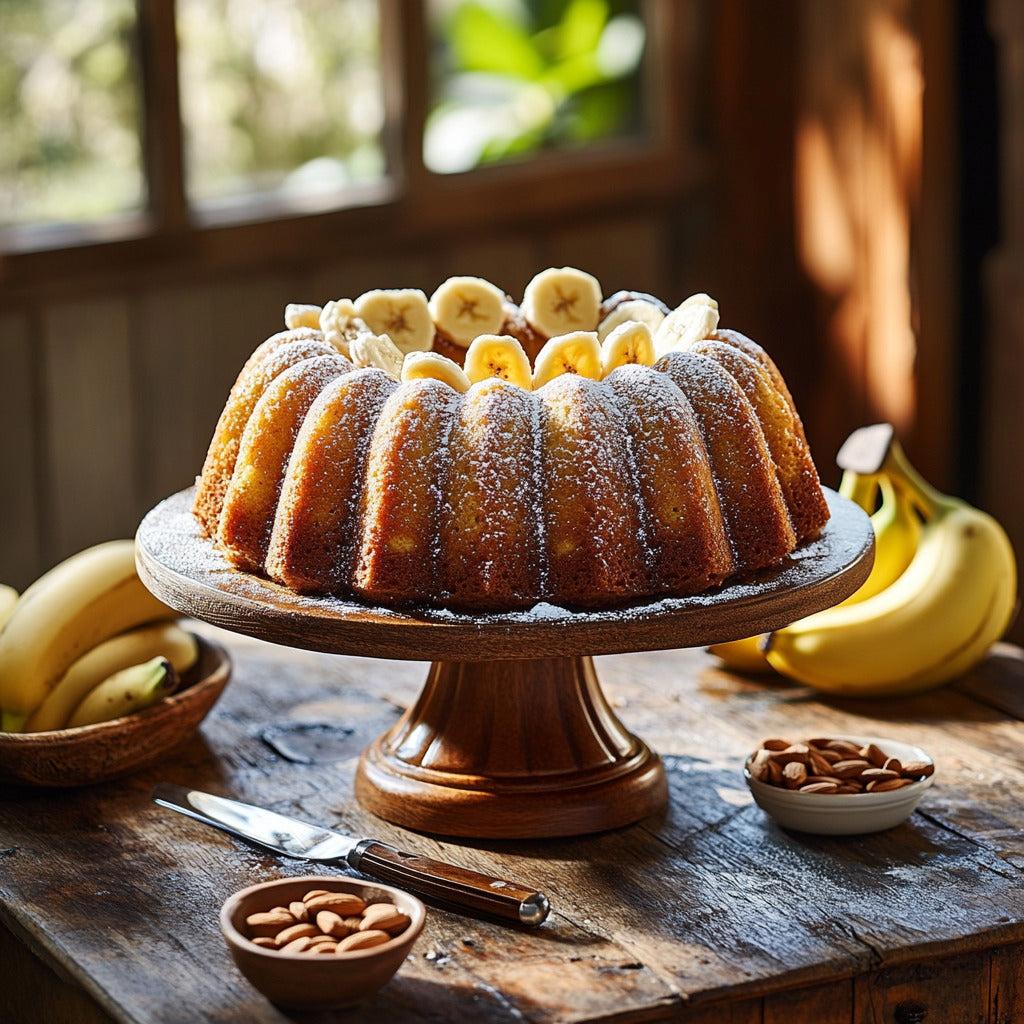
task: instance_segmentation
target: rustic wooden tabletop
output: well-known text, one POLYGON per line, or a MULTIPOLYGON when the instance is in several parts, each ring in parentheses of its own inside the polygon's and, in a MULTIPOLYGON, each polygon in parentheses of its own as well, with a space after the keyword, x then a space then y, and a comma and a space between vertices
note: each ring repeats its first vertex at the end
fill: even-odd
POLYGON ((163 764, 125 779, 87 788, 56 790, 4 787, 0 807, 0 1021, 68 1021, 149 1024, 204 1021, 275 1024, 291 1019, 356 1022, 690 1022, 855 1024, 1024 1020, 1024 800, 1024 651, 1004 645, 962 682, 929 694, 885 701, 828 701, 777 678, 730 675, 700 648, 595 658, 603 690, 624 723, 661 755, 669 782, 669 807, 634 826, 585 837, 536 840, 448 840, 394 826, 365 812, 352 796, 357 757, 415 698, 425 679, 425 664, 302 652, 198 625, 228 649, 234 662, 233 680, 197 735, 163 764), (534 885, 549 894, 554 911, 534 932, 430 907, 424 932, 397 976, 366 1004, 337 1014, 290 1016, 265 1001, 236 971, 217 928, 218 907, 231 892, 255 881, 322 871, 318 866, 269 854, 152 803, 151 788, 162 780, 202 788, 534 885), (878 835, 829 839, 783 831, 752 803, 741 773, 743 759, 765 736, 800 738, 823 734, 881 735, 923 746, 937 761, 936 781, 908 822, 878 835))

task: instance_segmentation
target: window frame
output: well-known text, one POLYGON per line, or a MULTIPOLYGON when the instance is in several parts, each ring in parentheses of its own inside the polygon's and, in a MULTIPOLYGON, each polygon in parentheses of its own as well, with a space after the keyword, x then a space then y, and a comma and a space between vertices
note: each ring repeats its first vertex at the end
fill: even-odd
POLYGON ((649 138, 588 145, 585 150, 546 153, 453 174, 433 174, 423 163, 423 133, 427 115, 429 34, 424 0, 379 0, 385 117, 383 144, 388 172, 379 183, 353 188, 344 204, 289 206, 276 199, 255 197, 233 208, 190 209, 185 191, 174 0, 137 0, 142 103, 143 170, 149 190, 146 211, 81 226, 33 226, 5 231, 0 244, 0 308, 53 287, 66 296, 117 282, 120 288, 137 276, 178 275, 183 269, 235 271, 304 260, 319 247, 335 247, 337 238, 357 234, 379 252, 426 245, 434 238, 474 234, 516 224, 599 215, 608 208, 635 209, 665 204, 707 178, 708 162, 696 140, 695 94, 701 70, 694 42, 703 8, 697 1, 644 0, 648 46, 645 61, 649 138))

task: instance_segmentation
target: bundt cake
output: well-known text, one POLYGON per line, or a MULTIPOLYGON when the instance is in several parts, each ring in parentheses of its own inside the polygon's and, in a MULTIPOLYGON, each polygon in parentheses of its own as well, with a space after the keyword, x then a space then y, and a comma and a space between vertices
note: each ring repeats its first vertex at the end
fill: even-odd
POLYGON ((572 268, 544 270, 531 281, 519 303, 480 278, 450 278, 431 297, 412 289, 380 290, 318 306, 288 305, 284 330, 262 343, 245 364, 222 411, 196 489, 193 509, 201 530, 233 565, 301 593, 328 594, 390 607, 417 605, 468 611, 512 611, 545 601, 571 608, 593 608, 703 592, 733 578, 777 565, 824 526, 829 513, 798 413, 779 370, 762 347, 735 331, 718 329, 718 303, 699 293, 672 310, 648 293, 622 291, 605 298, 593 276, 572 268))

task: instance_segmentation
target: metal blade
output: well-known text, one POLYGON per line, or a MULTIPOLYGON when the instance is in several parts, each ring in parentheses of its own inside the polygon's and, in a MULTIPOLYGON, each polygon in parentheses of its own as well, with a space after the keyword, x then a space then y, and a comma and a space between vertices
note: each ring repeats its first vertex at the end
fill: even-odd
POLYGON ((347 857, 359 843, 360 839, 291 818, 268 810, 204 792, 167 784, 155 786, 152 797, 157 803, 277 852, 291 857, 323 862, 341 862, 348 866, 347 857))

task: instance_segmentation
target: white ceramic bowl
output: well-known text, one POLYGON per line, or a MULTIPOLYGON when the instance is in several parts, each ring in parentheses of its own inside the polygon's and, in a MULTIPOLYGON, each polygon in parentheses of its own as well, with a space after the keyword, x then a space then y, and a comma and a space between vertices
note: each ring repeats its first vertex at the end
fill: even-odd
MULTIPOLYGON (((757 805, 786 829, 822 835, 849 835, 873 833, 894 827, 906 819, 916 807, 933 780, 931 775, 902 788, 878 793, 833 794, 805 793, 768 784, 752 777, 749 770, 752 754, 744 764, 744 776, 757 805)), ((915 746, 886 738, 872 737, 836 736, 862 745, 871 743, 903 762, 921 761, 933 765, 932 758, 923 750, 915 746)))

